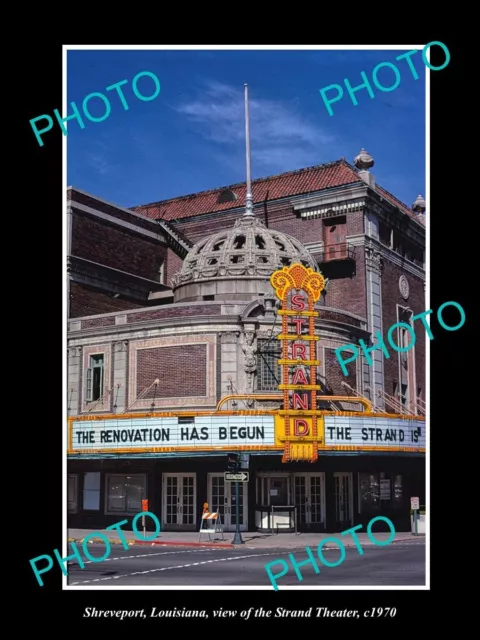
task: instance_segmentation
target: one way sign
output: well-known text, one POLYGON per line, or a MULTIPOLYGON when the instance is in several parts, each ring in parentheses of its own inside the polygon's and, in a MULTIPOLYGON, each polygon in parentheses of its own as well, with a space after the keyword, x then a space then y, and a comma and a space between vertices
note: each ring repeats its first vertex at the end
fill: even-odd
POLYGON ((225 472, 224 477, 225 475, 225 481, 228 482, 248 482, 249 480, 249 473, 247 472, 241 472, 235 473, 229 472, 225 472))

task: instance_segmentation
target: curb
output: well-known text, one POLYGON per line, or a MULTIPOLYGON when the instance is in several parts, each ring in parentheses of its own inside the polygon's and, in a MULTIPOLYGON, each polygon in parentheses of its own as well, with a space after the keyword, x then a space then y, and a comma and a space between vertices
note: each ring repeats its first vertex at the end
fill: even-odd
MULTIPOLYGON (((129 546, 139 545, 140 546, 175 546, 198 547, 225 548, 234 548, 234 544, 209 542, 196 542, 174 541, 145 541, 130 539, 125 540, 129 546)), ((75 539, 77 538, 67 538, 67 543, 75 543, 82 544, 86 538, 75 539)), ((87 543, 93 544, 104 543, 104 539, 98 538, 90 538, 87 543)), ((123 544, 121 539, 109 539, 110 544, 123 544)))
POLYGON ((226 543, 206 542, 199 542, 165 541, 135 541, 135 544, 143 546, 179 546, 200 547, 223 548, 234 548, 233 544, 226 543))
MULTIPOLYGON (((173 546, 196 547, 219 548, 226 548, 230 549, 237 548, 244 548, 248 543, 244 545, 234 545, 230 543, 204 542, 197 542, 175 541, 171 540, 167 541, 144 541, 132 539, 125 540, 129 546, 139 545, 140 546, 173 546)), ((417 536, 417 538, 411 537, 393 541, 388 544, 399 544, 403 543, 421 538, 425 541, 425 536, 417 536)), ((77 543, 82 544, 86 538, 75 539, 77 538, 67 538, 67 543, 77 543)), ((270 547, 258 547, 249 545, 249 548, 256 549, 277 548, 296 548, 294 547, 284 547, 273 545, 270 547)), ((104 539, 98 538, 91 538, 88 542, 92 544, 104 543, 104 539)), ((121 539, 109 539, 110 544, 123 544, 121 539)), ((328 545, 323 549, 338 549, 338 546, 328 545)), ((357 547, 354 543, 352 544, 345 544, 345 548, 357 547)), ((363 545, 361 546, 377 546, 373 544, 363 545)))

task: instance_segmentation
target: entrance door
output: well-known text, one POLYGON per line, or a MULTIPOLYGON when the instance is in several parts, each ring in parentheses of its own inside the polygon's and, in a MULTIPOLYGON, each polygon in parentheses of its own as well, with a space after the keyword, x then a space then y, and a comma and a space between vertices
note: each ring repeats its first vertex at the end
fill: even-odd
POLYGON ((352 482, 352 474, 344 472, 342 473, 334 473, 335 499, 335 518, 340 528, 345 528, 344 525, 353 525, 353 505, 352 482))
POLYGON ((171 530, 195 530, 196 520, 196 474, 164 473, 163 476, 162 527, 171 530))
POLYGON ((297 509, 297 528, 300 530, 308 530, 319 531, 324 530, 326 521, 325 514, 325 482, 324 473, 315 473, 311 473, 295 474, 294 478, 295 500, 295 505, 297 509))
MULTIPOLYGON (((236 523, 235 483, 225 482, 223 473, 208 473, 208 498, 209 510, 213 512, 220 512, 224 531, 235 531, 236 523)), ((246 531, 248 526, 248 495, 246 483, 239 483, 239 527, 240 531, 246 531)))

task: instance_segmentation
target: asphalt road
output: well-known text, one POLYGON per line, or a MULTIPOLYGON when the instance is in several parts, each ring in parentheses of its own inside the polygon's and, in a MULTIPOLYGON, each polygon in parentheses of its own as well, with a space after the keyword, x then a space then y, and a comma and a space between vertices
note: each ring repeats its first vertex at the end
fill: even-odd
MULTIPOLYGON (((364 547, 365 555, 359 556, 355 547, 348 548, 344 563, 336 567, 326 567, 317 562, 321 571, 317 575, 311 563, 300 568, 304 581, 299 581, 288 558, 288 553, 293 553, 298 564, 308 558, 304 546, 297 549, 226 549, 134 546, 124 551, 121 545, 112 546, 111 557, 102 562, 86 562, 84 570, 75 564, 69 566, 68 585, 91 587, 99 586, 190 586, 265 586, 273 589, 264 565, 279 558, 287 560, 289 571, 285 576, 277 578, 279 590, 284 586, 363 585, 377 586, 392 585, 416 586, 425 585, 425 543, 418 542, 392 544, 385 547, 364 547)), ((90 556, 101 557, 105 551, 104 545, 89 545, 90 556)), ((339 558, 339 550, 324 551, 327 562, 335 563, 339 558)), ((282 565, 271 567, 272 573, 281 573, 282 565)))

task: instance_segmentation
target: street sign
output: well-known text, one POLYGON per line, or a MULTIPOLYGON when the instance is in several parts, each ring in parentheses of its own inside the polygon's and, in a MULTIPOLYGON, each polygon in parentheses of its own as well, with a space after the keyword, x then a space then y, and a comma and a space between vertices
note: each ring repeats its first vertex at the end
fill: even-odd
POLYGON ((411 497, 411 509, 414 510, 419 510, 419 497, 411 497))
POLYGON ((249 473, 247 472, 241 472, 235 473, 225 472, 224 476, 226 482, 248 482, 249 480, 249 473))

